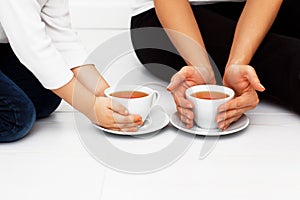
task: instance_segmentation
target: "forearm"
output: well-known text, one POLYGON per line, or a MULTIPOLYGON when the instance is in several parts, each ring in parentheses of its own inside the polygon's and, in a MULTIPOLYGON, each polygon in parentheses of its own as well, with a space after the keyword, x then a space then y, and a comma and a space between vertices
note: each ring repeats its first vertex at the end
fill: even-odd
POLYGON ((269 30, 278 12, 282 2, 282 0, 247 0, 245 7, 238 22, 235 33, 231 50, 227 65, 234 64, 244 64, 248 65, 250 62, 260 44, 269 30))
POLYGON ((165 29, 170 39, 178 51, 185 60, 188 65, 197 66, 205 66, 211 70, 210 63, 207 54, 205 50, 205 46, 199 28, 188 0, 154 0, 156 13, 162 25, 165 29))
POLYGON ((53 91, 53 92, 64 100, 72 106, 77 110, 87 116, 91 121, 96 122, 97 122, 97 119, 94 110, 94 105, 96 98, 94 94, 81 84, 81 82, 74 76, 72 80, 68 83, 62 87, 51 91, 53 91))
POLYGON ((109 85, 106 81, 100 74, 94 65, 86 65, 84 66, 79 67, 72 69, 72 70, 75 76, 80 82, 80 83, 96 96, 104 96, 104 90, 109 87, 109 85))

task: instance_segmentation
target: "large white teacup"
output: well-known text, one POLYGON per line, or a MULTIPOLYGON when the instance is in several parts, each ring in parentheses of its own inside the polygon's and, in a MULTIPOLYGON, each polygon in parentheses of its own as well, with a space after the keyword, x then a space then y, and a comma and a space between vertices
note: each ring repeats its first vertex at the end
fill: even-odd
POLYGON ((193 109, 194 115, 194 120, 195 124, 201 128, 208 129, 217 129, 217 124, 215 120, 216 116, 218 112, 217 110, 219 106, 233 99, 234 95, 234 91, 228 87, 216 85, 198 85, 190 88, 186 90, 186 98, 191 101, 194 105, 193 109))
POLYGON ((144 86, 128 85, 123 85, 121 86, 111 87, 106 89, 104 92, 105 96, 110 98, 115 101, 120 103, 127 108, 129 113, 132 114, 140 115, 141 116, 143 121, 146 121, 145 120, 149 114, 152 107, 158 103, 159 99, 160 96, 158 92, 149 88, 144 86))

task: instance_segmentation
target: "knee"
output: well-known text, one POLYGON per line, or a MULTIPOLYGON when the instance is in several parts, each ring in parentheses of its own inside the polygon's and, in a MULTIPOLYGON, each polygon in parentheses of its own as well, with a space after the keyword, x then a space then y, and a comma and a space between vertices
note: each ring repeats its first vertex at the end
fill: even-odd
POLYGON ((288 74, 287 78, 288 88, 285 89, 287 90, 289 97, 289 103, 288 101, 290 108, 299 114, 300 114, 300 86, 300 40, 298 39, 290 39, 289 47, 286 51, 290 54, 287 60, 287 66, 285 66, 285 70, 288 70, 288 74))
POLYGON ((295 112, 299 114, 300 114, 300 66, 299 68, 300 62, 300 44, 299 47, 299 51, 297 55, 296 57, 294 58, 298 60, 292 65, 292 69, 290 73, 290 88, 289 88, 291 95, 290 93, 292 103, 292 107, 295 112))
POLYGON ((29 133, 33 126, 36 119, 36 115, 34 106, 32 102, 28 99, 24 100, 23 98, 21 104, 7 104, 6 107, 5 112, 1 112, 0 115, 0 142, 13 142, 21 139, 27 135, 29 133))
POLYGON ((60 98, 56 95, 53 93, 49 91, 50 93, 44 96, 40 104, 36 106, 36 118, 39 119, 47 117, 56 110, 58 106, 59 106, 61 102, 61 98, 60 98))

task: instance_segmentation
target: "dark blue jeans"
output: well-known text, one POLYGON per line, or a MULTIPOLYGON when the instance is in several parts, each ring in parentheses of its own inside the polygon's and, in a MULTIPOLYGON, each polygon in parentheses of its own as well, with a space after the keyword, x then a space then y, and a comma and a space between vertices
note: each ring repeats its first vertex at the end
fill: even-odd
POLYGON ((37 118, 38 119, 43 118, 48 116, 57 108, 61 101, 61 99, 49 90, 45 89, 32 73, 27 68, 22 65, 11 49, 9 44, 0 44, 0 118, 0 142, 10 142, 18 140, 22 138, 28 134, 32 128, 37 118))

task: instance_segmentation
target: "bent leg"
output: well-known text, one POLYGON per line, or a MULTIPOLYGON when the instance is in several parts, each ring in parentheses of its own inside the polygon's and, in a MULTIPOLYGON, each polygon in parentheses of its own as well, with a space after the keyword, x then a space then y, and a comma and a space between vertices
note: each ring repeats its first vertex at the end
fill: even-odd
MULTIPOLYGON (((270 31, 274 33, 300 39, 300 24, 298 20, 300 19, 300 14, 299 10, 300 6, 300 0, 284 0, 279 11, 277 16, 272 26, 270 31)), ((219 14, 227 18, 229 18, 237 22, 243 9, 246 2, 220 2, 220 3, 204 5, 203 7, 214 12, 219 14)))
MULTIPOLYGON (((287 0, 284 1, 277 17, 269 33, 259 47, 250 63, 256 70, 262 84, 266 87, 266 91, 259 96, 264 97, 270 97, 277 100, 298 113, 300 113, 300 24, 294 19, 300 19, 300 12, 298 12, 300 5, 300 1, 294 0, 287 0)), ((208 50, 218 64, 219 70, 225 62, 227 62, 223 56, 227 57, 231 46, 226 46, 227 42, 234 33, 234 26, 230 25, 230 21, 215 24, 214 18, 206 18, 208 22, 212 22, 215 26, 215 33, 222 33, 222 37, 211 37, 215 34, 209 28, 206 22, 203 20, 205 12, 200 10, 195 15, 197 16, 199 26, 203 28, 204 39, 205 38, 208 50)), ((243 3, 226 3, 204 6, 204 8, 222 15, 236 21, 238 18, 238 14, 242 11, 243 3)))
MULTIPOLYGON (((265 94, 280 101, 297 112, 300 113, 300 59, 300 40, 296 38, 288 37, 279 34, 269 33, 264 40, 257 51, 250 64, 254 66, 262 83, 267 89, 265 94)), ((218 14, 219 10, 229 11, 224 8, 225 4, 217 4, 209 6, 193 6, 193 10, 205 42, 207 50, 217 65, 217 66, 222 75, 229 55, 236 24, 235 18, 242 8, 244 4, 236 4, 236 14, 227 17, 225 13, 218 14), (216 5, 219 8, 215 9, 216 5)), ((131 28, 148 27, 161 27, 154 10, 151 10, 133 18, 131 28)), ((157 52, 147 54, 146 50, 142 55, 139 51, 135 51, 143 64, 148 62, 155 61, 155 57, 158 56, 157 52)), ((177 62, 170 66, 178 70, 186 63, 178 62, 176 57, 167 55, 162 52, 160 53, 161 60, 172 60, 177 62)), ((288 13, 288 7, 292 9, 291 2, 298 3, 292 0, 287 0, 284 4, 280 12, 281 13, 288 13)), ((280 18, 282 18, 280 13, 275 22, 274 27, 278 26, 280 18)), ((294 25, 293 32, 299 30, 299 23, 294 25)), ((132 35, 133 39, 133 45, 137 47, 134 42, 134 35, 132 35)), ((167 35, 164 39, 169 42, 167 35)), ((148 37, 144 37, 143 40, 148 40, 148 37)), ((272 27, 272 31, 276 29, 272 27)))
POLYGON ((0 142, 12 142, 20 139, 27 135, 33 126, 36 118, 34 105, 28 97, 19 87, 0 71, 0 142))
POLYGON ((60 105, 61 99, 51 91, 47 89, 45 89, 35 76, 24 66, 20 62, 12 50, 9 44, 1 44, 0 49, 4 53, 0 55, 1 59, 1 68, 2 72, 18 86, 29 98, 33 102, 36 112, 36 118, 38 119, 43 118, 48 116, 60 105))
POLYGON ((131 18, 131 37, 133 46, 136 54, 140 62, 144 65, 147 70, 156 76, 166 81, 170 81, 171 77, 186 64, 170 40, 167 34, 162 28, 162 26, 156 14, 154 9, 152 9, 131 18))
MULTIPOLYGON (((300 12, 298 12, 300 4, 300 1, 292 0, 285 0, 283 3, 279 13, 270 31, 267 35, 252 59, 250 65, 254 66, 262 83, 267 89, 261 96, 266 96, 277 100, 298 113, 300 113, 300 24, 294 19, 300 19, 300 12)), ((208 14, 204 9, 211 11, 236 21, 240 12, 242 11, 243 3, 226 3, 197 7, 196 7, 194 12, 199 25, 202 30, 203 36, 208 50, 218 65, 219 69, 222 70, 222 66, 227 62, 231 42, 227 42, 234 36, 234 23, 231 23, 230 20, 219 20, 220 24, 213 19, 218 17, 212 14, 208 14), (215 26, 214 31, 208 23, 211 23, 215 26), (219 33, 222 33, 222 37, 218 37, 219 33)))
POLYGON ((271 29, 271 33, 272 32, 282 35, 295 38, 300 39, 300 22, 299 24, 300 14, 299 10, 300 6, 300 1, 298 0, 284 0, 277 16, 271 29))
POLYGON ((266 91, 264 93, 266 95, 276 99, 298 113, 300 113, 300 40, 295 38, 288 37, 279 35, 278 34, 270 33, 266 37, 262 44, 260 46, 252 60, 251 64, 256 70, 262 84, 266 87, 266 91))

